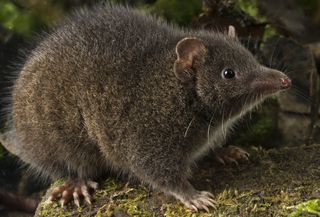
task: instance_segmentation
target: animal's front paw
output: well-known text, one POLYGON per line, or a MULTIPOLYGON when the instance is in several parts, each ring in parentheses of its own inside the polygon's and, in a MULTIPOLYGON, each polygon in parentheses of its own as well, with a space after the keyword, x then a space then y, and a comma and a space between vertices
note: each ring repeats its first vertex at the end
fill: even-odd
POLYGON ((181 200, 184 205, 189 208, 195 211, 204 210, 208 212, 209 212, 209 208, 211 207, 215 209, 216 209, 216 201, 214 200, 214 196, 210 192, 202 191, 197 191, 196 194, 192 195, 193 196, 187 199, 183 199, 181 200))
POLYGON ((98 184, 97 183, 92 181, 87 181, 72 180, 68 181, 63 185, 57 187, 53 189, 47 201, 48 202, 50 202, 60 200, 60 203, 62 207, 73 199, 75 204, 79 207, 80 207, 80 199, 83 198, 89 204, 91 204, 91 196, 89 192, 98 188, 98 184))
POLYGON ((238 147, 234 146, 230 146, 226 147, 216 148, 214 151, 215 156, 218 161, 223 164, 233 164, 231 163, 238 165, 238 161, 241 160, 249 160, 249 153, 242 149, 238 147))

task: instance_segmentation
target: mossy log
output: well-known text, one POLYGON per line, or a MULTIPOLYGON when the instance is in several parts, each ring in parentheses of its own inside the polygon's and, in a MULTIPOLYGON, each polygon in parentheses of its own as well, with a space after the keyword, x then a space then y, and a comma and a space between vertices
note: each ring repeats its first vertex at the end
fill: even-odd
POLYGON ((215 162, 213 158, 209 156, 201 162, 194 174, 193 184, 199 189, 211 190, 216 196, 217 210, 210 209, 210 213, 201 212, 197 213, 192 212, 173 199, 139 184, 130 184, 109 179, 101 183, 101 188, 95 193, 93 205, 89 206, 84 204, 78 209, 71 203, 62 209, 57 202, 49 204, 42 203, 47 199, 46 195, 37 210, 36 217, 55 216, 63 217, 68 216, 94 216, 98 217, 109 216, 160 216, 173 217, 180 216, 187 217, 240 216, 244 217, 249 216, 265 217, 274 216, 310 216, 318 216, 320 207, 320 201, 315 199, 320 197, 320 184, 319 180, 320 174, 320 145, 315 145, 266 150, 258 148, 250 148, 251 155, 250 162, 242 162, 237 166, 233 165, 223 166, 215 162))

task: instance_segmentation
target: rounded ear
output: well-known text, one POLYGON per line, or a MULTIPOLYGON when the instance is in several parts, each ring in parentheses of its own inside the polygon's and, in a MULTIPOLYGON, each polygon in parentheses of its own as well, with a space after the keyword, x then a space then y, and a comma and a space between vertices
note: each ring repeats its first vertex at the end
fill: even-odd
POLYGON ((228 31, 228 36, 232 38, 236 39, 237 37, 236 31, 234 26, 230 25, 229 24, 228 31))
POLYGON ((181 40, 177 43, 176 48, 177 59, 174 64, 174 72, 177 78, 182 82, 186 84, 190 84, 194 81, 195 73, 195 62, 203 62, 206 54, 207 53, 207 49, 206 48, 201 40, 197 38, 188 37, 181 40))

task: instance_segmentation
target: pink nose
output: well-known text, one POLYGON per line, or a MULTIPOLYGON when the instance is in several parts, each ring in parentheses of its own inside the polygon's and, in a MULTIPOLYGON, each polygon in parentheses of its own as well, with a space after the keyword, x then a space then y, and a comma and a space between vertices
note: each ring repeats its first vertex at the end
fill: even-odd
POLYGON ((291 87, 291 80, 288 78, 281 78, 281 87, 282 89, 286 89, 290 87, 291 87))

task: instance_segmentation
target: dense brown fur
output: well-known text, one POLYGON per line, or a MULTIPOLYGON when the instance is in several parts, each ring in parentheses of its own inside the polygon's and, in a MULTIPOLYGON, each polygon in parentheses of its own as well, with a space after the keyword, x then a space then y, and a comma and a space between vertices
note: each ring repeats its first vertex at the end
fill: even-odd
POLYGON ((212 148, 220 146, 229 127, 243 114, 265 97, 264 92, 253 89, 250 84, 259 79, 271 83, 268 90, 279 91, 281 85, 280 78, 288 79, 282 73, 260 66, 251 54, 235 39, 233 33, 229 36, 212 32, 198 32, 176 29, 159 20, 130 9, 106 5, 83 10, 67 19, 63 25, 44 39, 29 57, 14 87, 13 96, 13 130, 16 136, 15 146, 18 147, 20 158, 42 173, 54 179, 64 177, 87 179, 95 178, 108 168, 112 168, 122 172, 127 172, 152 186, 175 196, 190 207, 205 208, 191 201, 201 197, 188 181, 192 163, 212 148), (229 80, 222 78, 221 73, 225 67, 236 70, 237 78, 229 80), (193 39, 183 43, 188 37, 193 39), (178 42, 184 45, 179 49, 178 42))

